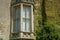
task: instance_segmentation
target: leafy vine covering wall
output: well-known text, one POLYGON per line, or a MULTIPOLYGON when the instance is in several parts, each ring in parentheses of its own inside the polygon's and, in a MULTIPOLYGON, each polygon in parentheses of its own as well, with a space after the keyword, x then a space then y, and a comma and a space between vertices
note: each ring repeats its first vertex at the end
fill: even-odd
MULTIPOLYGON (((59 30, 60 29, 60 0, 45 0, 45 12, 46 12, 47 19, 45 23, 49 26, 52 26, 53 27, 54 26, 54 28, 56 28, 55 31, 57 31, 58 36, 60 32, 59 30), (54 25, 52 26, 52 25, 54 25)), ((42 26, 42 18, 43 17, 41 13, 42 11, 41 7, 42 7, 42 0, 38 0, 38 1, 37 0, 34 0, 34 18, 35 18, 35 21, 34 22, 35 22, 35 32, 39 31, 38 33, 40 33, 40 31, 39 30, 41 30, 41 27, 44 27, 42 26)), ((53 33, 53 32, 52 32, 53 33)), ((41 35, 40 35, 41 36, 41 35)), ((60 36, 59 37, 60 37, 60 36)), ((58 39, 57 40, 58 40, 58 39)))

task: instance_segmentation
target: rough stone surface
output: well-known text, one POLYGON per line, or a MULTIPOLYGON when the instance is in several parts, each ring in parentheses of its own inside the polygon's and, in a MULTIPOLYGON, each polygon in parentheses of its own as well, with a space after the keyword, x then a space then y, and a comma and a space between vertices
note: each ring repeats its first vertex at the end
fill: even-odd
POLYGON ((5 40, 9 40, 10 28, 10 1, 12 0, 0 0, 0 30, 3 36, 2 39, 5 40))

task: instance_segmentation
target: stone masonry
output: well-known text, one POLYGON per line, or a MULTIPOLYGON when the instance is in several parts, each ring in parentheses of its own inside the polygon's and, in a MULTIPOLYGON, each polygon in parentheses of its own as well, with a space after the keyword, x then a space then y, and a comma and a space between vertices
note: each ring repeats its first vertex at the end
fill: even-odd
POLYGON ((9 36, 10 28, 10 1, 12 0, 0 0, 0 30, 1 34, 0 37, 4 40, 9 40, 9 36))

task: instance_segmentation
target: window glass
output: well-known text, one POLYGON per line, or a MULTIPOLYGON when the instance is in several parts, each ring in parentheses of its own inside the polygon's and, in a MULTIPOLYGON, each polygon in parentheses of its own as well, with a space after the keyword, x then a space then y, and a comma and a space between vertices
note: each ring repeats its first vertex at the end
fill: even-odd
POLYGON ((30 18, 30 11, 31 13, 30 7, 25 7, 24 5, 23 10, 23 14, 22 14, 24 18, 30 18))
POLYGON ((16 28, 19 33, 20 30, 20 20, 17 20, 17 28, 16 28))
POLYGON ((26 23, 25 25, 26 21, 24 19, 23 21, 23 30, 25 33, 25 29, 26 23))
POLYGON ((23 9, 23 14, 22 12, 23 18, 23 31, 30 32, 30 14, 31 10, 30 7, 26 6, 24 6, 23 9))
POLYGON ((16 21, 14 21, 14 24, 13 28, 14 26, 13 31, 16 32, 16 27, 17 29, 16 25, 16 21))
POLYGON ((30 20, 26 20, 26 31, 29 32, 30 32, 30 20))
POLYGON ((30 7, 26 7, 26 18, 30 18, 30 7))
POLYGON ((19 32, 20 30, 20 20, 15 20, 14 23, 14 29, 13 27, 14 32, 19 32))
POLYGON ((20 30, 20 7, 16 7, 18 8, 15 8, 14 17, 14 19, 13 24, 14 22, 13 27, 14 27, 13 30, 15 32, 19 32, 20 30))
POLYGON ((20 18, 20 7, 17 7, 16 10, 16 18, 20 18))
POLYGON ((23 8, 23 13, 22 14, 25 19, 26 10, 26 7, 23 8))

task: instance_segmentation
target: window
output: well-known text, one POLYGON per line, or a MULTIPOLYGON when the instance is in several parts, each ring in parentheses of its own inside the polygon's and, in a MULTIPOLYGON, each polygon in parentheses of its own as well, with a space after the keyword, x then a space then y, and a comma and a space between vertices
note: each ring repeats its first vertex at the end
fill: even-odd
POLYGON ((14 18, 13 25, 14 23, 13 28, 14 26, 13 31, 15 32, 19 32, 20 30, 20 7, 16 7, 18 8, 15 8, 14 18))
POLYGON ((23 31, 26 32, 30 32, 30 20, 31 22, 30 18, 31 14, 30 16, 31 12, 30 14, 31 10, 31 8, 27 6, 23 6, 23 14, 22 12, 23 18, 22 16, 23 20, 23 31))
POLYGON ((32 26, 31 21, 33 21, 31 20, 31 6, 26 6, 24 5, 22 6, 22 8, 20 8, 20 6, 14 7, 14 9, 15 10, 13 15, 14 15, 14 18, 13 18, 13 32, 20 32, 20 31, 23 31, 23 32, 30 32, 32 28, 31 26, 32 26), (22 30, 19 29, 22 28, 22 30), (20 14, 21 14, 21 17, 20 14), (22 10, 21 10, 22 9, 22 10), (21 23, 21 24, 20 24, 21 23))

